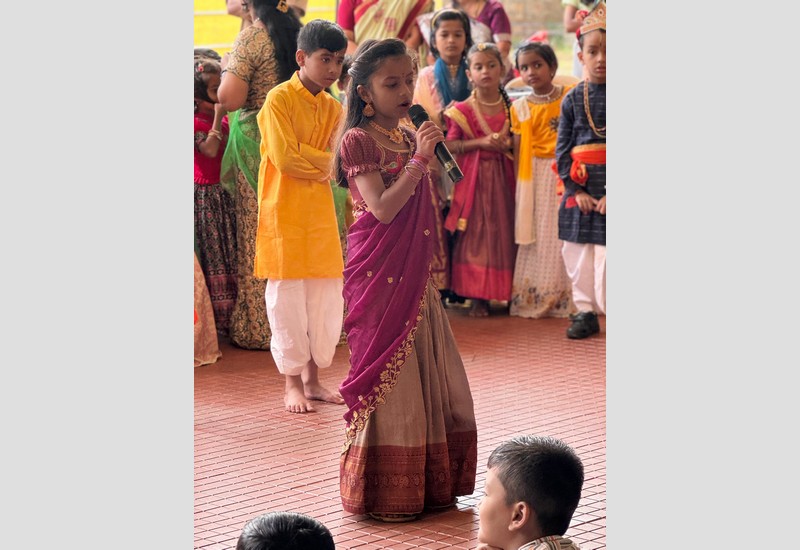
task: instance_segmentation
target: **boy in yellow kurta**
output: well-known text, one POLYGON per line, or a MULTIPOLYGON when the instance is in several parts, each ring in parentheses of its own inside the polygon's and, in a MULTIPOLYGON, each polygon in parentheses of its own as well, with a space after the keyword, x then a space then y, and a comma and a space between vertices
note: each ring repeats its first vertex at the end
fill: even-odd
POLYGON ((341 28, 329 21, 315 20, 306 24, 299 33, 296 57, 300 69, 287 81, 271 89, 257 118, 261 134, 261 159, 258 178, 259 219, 256 237, 255 276, 268 279, 265 295, 267 314, 272 332, 271 351, 278 369, 286 378, 284 402, 287 411, 297 413, 314 411, 311 400, 344 403, 338 392, 328 390, 319 383, 318 369, 330 366, 341 333, 343 316, 343 261, 331 184, 333 156, 331 145, 342 114, 341 104, 324 90, 339 79, 348 41, 341 28))

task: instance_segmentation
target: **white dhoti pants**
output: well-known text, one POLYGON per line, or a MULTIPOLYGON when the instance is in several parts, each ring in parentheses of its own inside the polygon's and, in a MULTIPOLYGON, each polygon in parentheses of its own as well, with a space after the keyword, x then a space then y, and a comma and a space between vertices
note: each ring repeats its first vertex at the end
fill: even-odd
POLYGON ((567 273, 572 283, 573 301, 579 311, 596 311, 605 315, 606 309, 606 246, 588 243, 576 243, 563 241, 562 253, 567 273))
POLYGON ((265 293, 267 315, 272 333, 270 348, 272 355, 278 369, 282 374, 293 376, 300 375, 305 367, 312 359, 319 368, 326 368, 330 366, 341 335, 344 305, 342 292, 343 286, 343 278, 329 279, 302 279, 268 280, 265 293))

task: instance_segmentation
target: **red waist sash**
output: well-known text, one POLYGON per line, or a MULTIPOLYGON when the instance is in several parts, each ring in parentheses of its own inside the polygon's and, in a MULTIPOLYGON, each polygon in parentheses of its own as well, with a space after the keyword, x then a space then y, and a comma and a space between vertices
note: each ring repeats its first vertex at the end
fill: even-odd
POLYGON ((570 155, 573 161, 570 171, 570 178, 576 183, 584 186, 588 178, 588 173, 586 169, 586 164, 606 164, 606 143, 600 143, 598 144, 592 144, 576 146, 571 150, 570 155))

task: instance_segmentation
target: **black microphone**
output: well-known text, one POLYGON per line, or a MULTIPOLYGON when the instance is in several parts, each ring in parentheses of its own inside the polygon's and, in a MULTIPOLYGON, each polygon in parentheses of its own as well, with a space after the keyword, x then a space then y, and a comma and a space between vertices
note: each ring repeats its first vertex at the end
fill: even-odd
MULTIPOLYGON (((464 176, 453 157, 442 141, 435 145, 435 154, 440 163, 453 183, 459 182, 464 176)), ((429 116, 425 110, 421 105, 415 104, 410 107, 408 114, 417 130, 423 122, 430 120, 429 116)))

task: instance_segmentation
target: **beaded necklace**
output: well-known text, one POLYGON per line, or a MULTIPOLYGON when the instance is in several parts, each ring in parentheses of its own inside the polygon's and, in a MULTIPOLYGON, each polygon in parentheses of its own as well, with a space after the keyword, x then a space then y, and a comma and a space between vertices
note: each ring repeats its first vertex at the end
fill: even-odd
POLYGON ((547 98, 552 94, 555 89, 555 86, 551 84, 551 89, 547 92, 543 94, 537 94, 534 89, 531 92, 534 97, 541 98, 547 98))
POLYGON ((584 83, 584 91, 583 95, 585 112, 590 126, 596 136, 602 138, 606 138, 606 125, 601 128, 597 128, 594 123, 591 113, 589 101, 589 82, 587 79, 584 83))
POLYGON ((544 94, 538 94, 532 90, 530 95, 529 100, 534 103, 539 104, 549 103, 558 99, 562 94, 563 86, 559 85, 553 85, 552 89, 548 93, 544 94))

